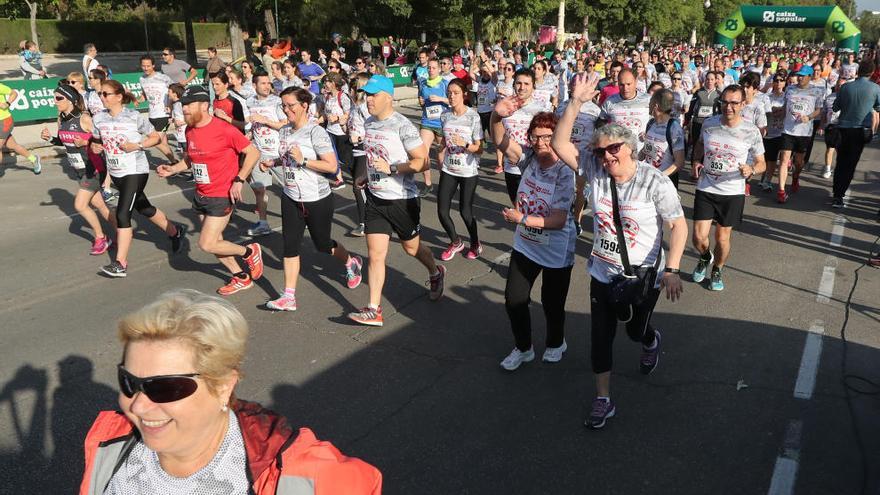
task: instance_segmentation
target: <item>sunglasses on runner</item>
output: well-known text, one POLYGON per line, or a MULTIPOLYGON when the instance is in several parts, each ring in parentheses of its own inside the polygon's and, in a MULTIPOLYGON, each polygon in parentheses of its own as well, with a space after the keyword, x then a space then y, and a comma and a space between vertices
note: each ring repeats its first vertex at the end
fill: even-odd
POLYGON ((100 96, 105 98, 110 96, 119 94, 120 93, 102 91, 97 93, 100 95, 100 96))
POLYGON ((621 142, 611 144, 603 148, 601 147, 597 147, 593 149, 595 156, 599 158, 603 158, 607 152, 615 156, 618 154, 621 148, 625 143, 621 142))
POLYGON ((66 98, 62 96, 56 96, 58 95, 54 96, 55 101, 61 101, 66 99, 66 98))
POLYGON ((138 392, 143 392, 153 403, 167 403, 181 400, 192 395, 198 389, 198 382, 193 378, 201 376, 197 373, 174 375, 162 375, 140 378, 127 371, 122 364, 118 364, 118 375, 119 389, 126 397, 131 398, 138 392))

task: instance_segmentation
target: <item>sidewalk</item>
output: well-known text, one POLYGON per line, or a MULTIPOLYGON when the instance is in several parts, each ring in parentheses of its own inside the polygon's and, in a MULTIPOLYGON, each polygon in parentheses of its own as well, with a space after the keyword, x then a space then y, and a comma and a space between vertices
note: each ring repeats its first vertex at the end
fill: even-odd
MULTIPOLYGON (((16 125, 13 131, 13 135, 18 143, 28 149, 33 150, 42 158, 54 158, 59 157, 65 153, 63 147, 52 145, 40 138, 41 131, 45 127, 54 133, 57 129, 55 122, 43 122, 30 124, 16 125)), ((403 106, 412 106, 418 104, 418 97, 416 88, 405 86, 395 88, 394 103, 395 107, 399 108, 403 106)), ((3 153, 10 153, 12 152, 3 148, 3 153)))

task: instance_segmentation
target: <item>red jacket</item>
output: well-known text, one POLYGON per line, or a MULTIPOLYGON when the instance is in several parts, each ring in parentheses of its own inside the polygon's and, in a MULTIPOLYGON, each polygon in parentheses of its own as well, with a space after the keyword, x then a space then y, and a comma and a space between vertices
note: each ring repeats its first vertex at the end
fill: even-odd
MULTIPOLYGON (((329 442, 318 441, 311 429, 302 428, 297 432, 293 431, 283 417, 255 403, 239 401, 232 407, 240 424, 248 461, 247 469, 248 479, 253 480, 252 489, 258 495, 310 495, 353 494, 381 495, 382 476, 379 470, 359 459, 345 456, 329 442)), ((114 411, 102 411, 85 438, 85 469, 79 495, 99 495, 103 493, 112 476, 139 440, 133 426, 122 413, 114 411)))

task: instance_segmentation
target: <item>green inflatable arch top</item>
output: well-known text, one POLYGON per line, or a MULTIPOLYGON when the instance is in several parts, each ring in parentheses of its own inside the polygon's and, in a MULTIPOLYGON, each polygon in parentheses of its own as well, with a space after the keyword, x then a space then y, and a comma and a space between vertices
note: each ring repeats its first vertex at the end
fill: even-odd
POLYGON ((861 33, 852 21, 847 17, 839 6, 773 6, 743 5, 735 12, 725 19, 717 26, 715 36, 715 44, 732 49, 734 45, 734 41, 747 27, 824 28, 837 40, 837 50, 858 52, 861 33))

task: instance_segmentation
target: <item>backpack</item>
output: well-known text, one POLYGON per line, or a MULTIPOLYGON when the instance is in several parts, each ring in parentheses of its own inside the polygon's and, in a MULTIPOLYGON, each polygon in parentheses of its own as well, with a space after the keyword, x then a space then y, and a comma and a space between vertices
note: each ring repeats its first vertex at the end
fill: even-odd
MULTIPOLYGON (((681 124, 674 118, 670 118, 667 123, 665 135, 668 146, 669 152, 674 154, 673 148, 672 131, 673 126, 673 122, 680 127, 681 124)), ((654 125, 655 121, 652 117, 648 122, 646 126, 646 135, 653 125, 654 125)))

